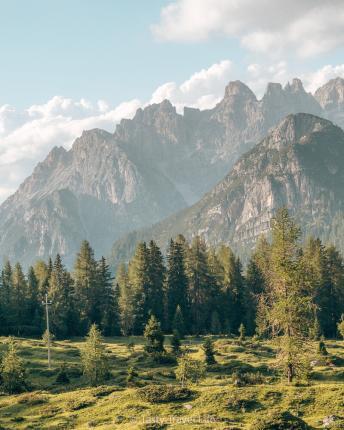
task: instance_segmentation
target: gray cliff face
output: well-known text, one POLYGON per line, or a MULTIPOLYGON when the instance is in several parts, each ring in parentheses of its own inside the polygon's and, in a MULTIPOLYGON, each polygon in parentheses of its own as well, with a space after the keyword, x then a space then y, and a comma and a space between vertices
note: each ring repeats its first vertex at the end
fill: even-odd
MULTIPOLYGON (((335 119, 338 124, 344 126, 343 113, 343 80, 332 81, 318 90, 315 98, 304 90, 301 81, 296 79, 283 88, 280 84, 269 84, 263 99, 258 100, 252 91, 240 81, 232 82, 226 87, 224 97, 219 104, 212 109, 203 111, 186 107, 183 115, 179 115, 168 100, 138 110, 133 120, 122 120, 113 134, 100 130, 85 131, 75 142, 72 149, 54 148, 44 161, 38 164, 31 176, 19 187, 18 191, 0 206, 0 240, 1 258, 19 259, 26 265, 38 258, 46 258, 60 252, 69 265, 81 241, 86 238, 91 241, 98 255, 103 253, 107 254, 113 242, 130 231, 149 226, 178 211, 198 201, 222 179, 242 154, 254 147, 283 117, 290 113, 305 112, 335 119)), ((263 187, 273 186, 264 182, 263 187)))
POLYGON ((340 78, 336 78, 329 81, 328 83, 321 87, 316 91, 314 96, 322 108, 325 113, 324 116, 328 118, 339 125, 344 129, 344 79, 340 78))
POLYGON ((130 254, 132 245, 138 240, 153 238, 163 247, 168 243, 169 238, 181 233, 190 238, 196 235, 201 235, 210 243, 216 245, 222 242, 227 242, 244 257, 249 253, 259 235, 269 232, 271 218, 279 207, 286 206, 297 219, 305 233, 319 236, 326 241, 330 241, 344 250, 344 131, 327 120, 308 114, 288 115, 260 144, 239 159, 229 174, 220 182, 195 205, 145 231, 130 235, 115 244, 113 251, 114 262, 130 254))
POLYGON ((16 193, 3 203, 0 212, 0 245, 4 257, 20 260, 27 265, 37 258, 45 258, 50 255, 62 254, 69 265, 83 238, 90 240, 99 254, 108 252, 114 239, 134 228, 139 228, 154 223, 185 205, 184 200, 167 178, 156 172, 154 168, 145 169, 136 163, 116 144, 113 135, 101 130, 92 130, 85 133, 75 141, 72 150, 66 151, 62 148, 54 148, 44 162, 38 164, 33 173, 20 187, 16 193))

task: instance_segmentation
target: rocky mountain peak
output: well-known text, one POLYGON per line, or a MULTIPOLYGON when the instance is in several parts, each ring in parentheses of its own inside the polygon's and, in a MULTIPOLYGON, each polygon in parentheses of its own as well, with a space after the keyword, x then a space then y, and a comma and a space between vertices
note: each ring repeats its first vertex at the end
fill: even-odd
POLYGON ((272 136, 273 140, 276 141, 290 142, 294 143, 299 141, 306 142, 313 133, 318 133, 328 127, 334 127, 332 123, 329 121, 314 115, 302 113, 296 114, 290 114, 279 123, 271 132, 270 136, 272 136))
POLYGON ((344 79, 339 77, 331 80, 327 83, 321 87, 315 92, 314 96, 323 109, 332 110, 344 109, 344 79))
POLYGON ((296 93, 300 92, 305 93, 305 91, 302 82, 299 78, 294 78, 291 84, 288 82, 285 87, 285 90, 288 92, 292 93, 296 93))
POLYGON ((234 98, 238 98, 255 101, 257 100, 255 95, 251 89, 246 85, 242 82, 238 80, 234 81, 232 81, 226 86, 224 99, 231 98, 236 97, 234 98))

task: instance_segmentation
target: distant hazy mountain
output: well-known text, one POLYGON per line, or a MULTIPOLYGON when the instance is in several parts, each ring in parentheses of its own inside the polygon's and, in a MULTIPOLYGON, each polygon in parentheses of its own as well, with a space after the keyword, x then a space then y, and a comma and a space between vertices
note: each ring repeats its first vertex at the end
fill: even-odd
POLYGON ((300 80, 296 79, 284 88, 279 84, 269 84, 262 100, 258 100, 251 90, 240 81, 232 82, 226 87, 223 100, 211 110, 202 111, 185 107, 184 115, 179 115, 168 100, 138 110, 133 120, 122 120, 113 134, 100 130, 85 131, 75 142, 70 152, 60 148, 53 149, 44 162, 38 164, 33 173, 19 188, 17 192, 0 206, 0 258, 20 259, 26 265, 38 258, 46 258, 59 252, 69 264, 82 239, 89 239, 98 253, 107 254, 115 240, 133 230, 151 225, 197 201, 228 173, 236 160, 265 136, 271 127, 289 113, 306 112, 334 119, 339 124, 344 125, 343 114, 343 80, 331 81, 317 91, 315 97, 305 91, 300 80))
POLYGON ((258 236, 269 231, 271 217, 279 207, 286 206, 297 219, 305 233, 318 236, 335 244, 344 252, 344 131, 325 119, 307 114, 288 115, 264 140, 239 159, 229 174, 196 204, 146 230, 130 234, 116 243, 113 249, 113 258, 115 262, 130 256, 136 241, 154 238, 163 248, 168 242, 169 238, 181 233, 188 238, 198 234, 214 245, 224 242, 230 243, 234 249, 244 255, 251 249, 258 236))

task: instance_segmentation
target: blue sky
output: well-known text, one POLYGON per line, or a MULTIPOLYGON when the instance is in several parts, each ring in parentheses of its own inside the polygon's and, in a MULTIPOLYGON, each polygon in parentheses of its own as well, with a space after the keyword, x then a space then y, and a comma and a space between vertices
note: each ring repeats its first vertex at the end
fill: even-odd
POLYGON ((1 85, 0 104, 7 103, 20 107, 26 107, 34 103, 42 103, 57 94, 75 98, 86 97, 91 100, 106 99, 114 104, 132 98, 149 98, 150 94, 162 83, 173 80, 183 81, 194 72, 225 58, 240 61, 240 51, 236 40, 225 40, 220 38, 202 43, 166 43, 156 40, 150 30, 150 25, 159 20, 160 9, 168 2, 159 0, 144 1, 140 0, 119 1, 109 0, 61 0, 57 1, 37 0, 1 0, 0 29, 0 46, 1 56, 0 79, 1 85))
POLYGON ((313 91, 333 77, 344 76, 344 0, 178 0, 0 0, 0 202, 16 190, 18 186, 55 145, 70 148, 74 140, 83 130, 98 127, 111 131, 123 117, 131 118, 139 107, 169 98, 181 114, 185 105, 206 109, 214 106, 223 96, 225 86, 230 80, 241 79, 261 97, 268 81, 285 83, 296 76, 303 80, 306 90, 313 91))

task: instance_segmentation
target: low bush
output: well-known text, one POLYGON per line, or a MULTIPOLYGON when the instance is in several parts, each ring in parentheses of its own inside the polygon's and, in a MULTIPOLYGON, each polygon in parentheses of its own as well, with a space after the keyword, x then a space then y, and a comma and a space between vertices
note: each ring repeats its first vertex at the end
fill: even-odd
POLYGON ((47 403, 48 402, 48 398, 47 396, 42 394, 42 393, 33 392, 31 393, 26 393, 20 396, 19 395, 18 402, 20 404, 24 404, 29 406, 33 406, 47 403))
POLYGON ((149 385, 138 390, 138 394, 141 399, 147 401, 151 403, 163 403, 177 401, 183 401, 189 399, 193 395, 192 391, 186 388, 170 385, 149 385))
POLYGON ((73 398, 69 399, 66 403, 66 410, 69 411, 75 411, 86 408, 95 404, 95 399, 90 397, 88 398, 83 397, 79 398, 73 398))
POLYGON ((280 413, 280 412, 257 418, 251 425, 250 429, 253 430, 311 430, 311 427, 308 426, 306 422, 299 418, 293 415, 289 411, 285 411, 280 413))

